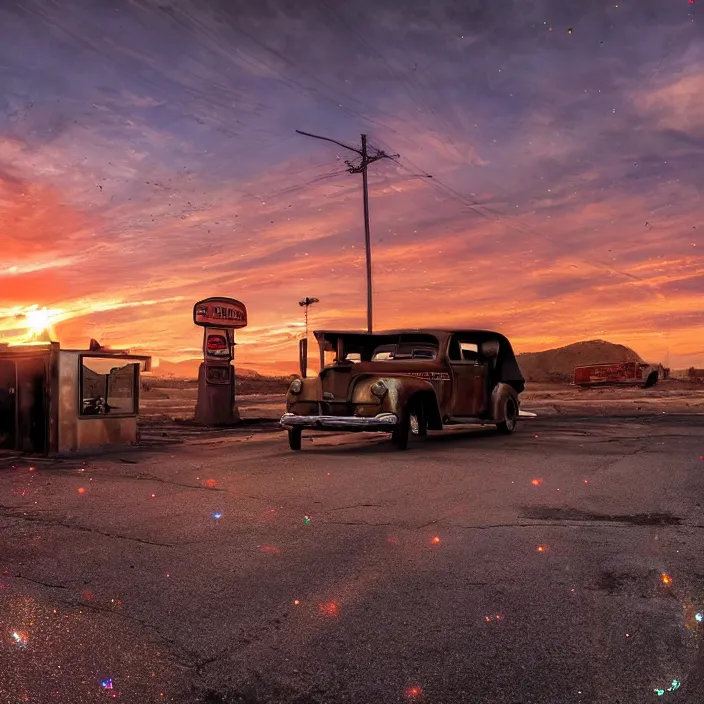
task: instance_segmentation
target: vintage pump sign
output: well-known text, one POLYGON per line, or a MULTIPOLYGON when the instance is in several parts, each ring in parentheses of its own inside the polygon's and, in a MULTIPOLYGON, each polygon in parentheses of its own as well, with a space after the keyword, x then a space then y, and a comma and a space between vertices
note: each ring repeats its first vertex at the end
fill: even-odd
POLYGON ((209 327, 233 329, 243 328, 247 326, 247 310, 243 303, 235 299, 220 297, 212 297, 195 303, 193 314, 193 319, 195 324, 202 327, 209 327))
POLYGON ((212 363, 228 364, 233 360, 234 338, 234 330, 245 327, 247 323, 247 311, 245 305, 236 299, 221 297, 212 297, 199 301, 194 305, 193 314, 193 320, 196 325, 204 328, 203 347, 204 360, 207 364, 212 363))
POLYGON ((235 330, 247 327, 247 309, 243 303, 235 299, 223 297, 211 297, 194 303, 193 312, 193 323, 203 329, 204 389, 199 388, 199 398, 197 414, 201 419, 211 422, 231 417, 234 400, 234 371, 231 365, 234 358, 235 330), (230 387, 229 393, 213 405, 220 392, 212 386, 230 387))
POLYGON ((222 329, 207 327, 204 332, 204 340, 203 351, 205 361, 216 361, 229 362, 233 360, 234 335, 232 329, 222 329))

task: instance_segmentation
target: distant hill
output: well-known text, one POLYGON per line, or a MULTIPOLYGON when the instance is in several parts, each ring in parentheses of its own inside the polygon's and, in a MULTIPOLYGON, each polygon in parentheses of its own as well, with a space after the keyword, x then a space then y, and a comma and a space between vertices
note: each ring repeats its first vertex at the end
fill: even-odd
MULTIPOLYGON (((517 354, 518 363, 526 380, 538 383, 557 382, 571 382, 574 368, 581 365, 634 361, 643 362, 642 358, 633 350, 623 345, 611 343, 603 340, 590 340, 539 352, 517 354)), ((272 362, 263 360, 257 363, 258 370, 235 365, 237 377, 254 380, 275 377, 286 377, 297 372, 297 364, 293 362, 272 362)), ((201 359, 191 359, 175 362, 160 358, 159 366, 153 368, 152 375, 157 378, 196 379, 201 359)), ((309 375, 317 370, 317 365, 310 364, 309 375)))
POLYGON ((166 378, 170 377, 186 379, 191 378, 197 378, 199 366, 201 360, 197 359, 191 359, 175 362, 160 358, 158 366, 152 368, 152 375, 161 378, 166 378))
POLYGON ((90 398, 105 396, 106 386, 106 376, 98 373, 85 366, 83 368, 83 398, 90 398))
POLYGON ((634 361, 643 362, 642 358, 633 350, 623 345, 611 343, 603 340, 590 340, 539 352, 524 353, 517 355, 518 364, 526 380, 539 383, 554 382, 570 382, 573 377, 573 373, 576 366, 606 363, 614 363, 634 361))
MULTIPOLYGON (((196 379, 202 359, 189 359, 175 362, 160 358, 159 365, 152 368, 152 376, 160 378, 196 379)), ((261 362, 262 372, 235 364, 237 377, 253 378, 274 377, 286 377, 297 371, 297 363, 286 364, 286 362, 280 363, 261 362)))

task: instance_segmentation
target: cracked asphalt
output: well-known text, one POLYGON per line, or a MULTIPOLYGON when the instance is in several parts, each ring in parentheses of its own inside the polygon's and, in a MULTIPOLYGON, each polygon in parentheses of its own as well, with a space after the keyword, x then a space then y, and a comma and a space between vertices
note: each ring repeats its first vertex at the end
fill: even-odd
POLYGON ((505 438, 486 430, 458 431, 413 442, 407 453, 396 452, 382 435, 304 435, 304 451, 290 453, 284 434, 233 430, 229 435, 83 460, 0 462, 0 703, 173 702, 187 704, 364 704, 410 702, 493 704, 635 704, 668 700, 693 704, 704 701, 704 549, 704 416, 659 416, 610 419, 554 417, 523 422, 515 435, 505 438))

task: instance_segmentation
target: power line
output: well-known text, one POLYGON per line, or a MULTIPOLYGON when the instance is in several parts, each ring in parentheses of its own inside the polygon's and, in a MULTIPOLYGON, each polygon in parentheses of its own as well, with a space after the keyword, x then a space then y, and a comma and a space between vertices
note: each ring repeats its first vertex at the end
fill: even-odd
POLYGON ((348 171, 344 169, 338 169, 320 175, 298 184, 294 184, 277 191, 270 192, 257 197, 268 199, 276 198, 284 195, 288 195, 296 191, 319 182, 335 178, 337 176, 347 173, 348 171))
MULTIPOLYGON (((420 175, 432 180, 427 183, 435 190, 460 203, 476 214, 488 220, 504 224, 522 234, 532 234, 543 238, 556 245, 557 243, 553 238, 518 220, 500 211, 470 199, 455 190, 441 180, 426 172, 408 159, 405 160, 412 166, 422 172, 420 175), (490 213, 483 212, 477 208, 482 208, 490 213)), ((641 277, 620 270, 596 259, 581 260, 598 269, 622 276, 633 281, 646 282, 641 277)), ((404 169, 411 170, 395 158, 391 159, 404 169)))
POLYGON ((349 173, 356 174, 361 173, 363 178, 363 200, 365 235, 366 270, 367 286, 367 329, 370 334, 373 330, 372 278, 371 251, 371 244, 369 214, 368 181, 367 169, 370 164, 382 159, 396 159, 399 155, 391 155, 382 150, 376 149, 374 154, 369 154, 367 147, 367 134, 361 134, 361 149, 347 145, 334 139, 317 135, 299 130, 295 130, 298 134, 333 143, 357 154, 362 160, 356 165, 349 160, 345 160, 349 173))

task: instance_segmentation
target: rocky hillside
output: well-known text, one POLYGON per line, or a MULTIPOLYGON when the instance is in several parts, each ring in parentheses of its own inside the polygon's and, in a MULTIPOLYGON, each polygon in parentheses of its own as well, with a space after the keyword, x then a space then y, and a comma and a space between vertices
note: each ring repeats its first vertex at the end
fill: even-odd
MULTIPOLYGON (((284 377, 268 377, 254 373, 254 375, 242 375, 236 374, 236 393, 240 395, 261 394, 285 394, 291 382, 295 375, 284 377)), ((166 394, 167 399, 170 394, 192 388, 197 388, 197 379, 187 379, 156 377, 142 376, 142 390, 153 395, 166 394)))
POLYGON ((540 383, 557 382, 571 382, 575 366, 605 363, 615 363, 633 361, 642 362, 641 357, 633 350, 623 345, 611 343, 603 340, 590 340, 540 352, 518 354, 517 359, 521 370, 527 381, 540 383))
MULTIPOLYGON (((526 379, 535 383, 572 382, 574 366, 629 361, 643 361, 635 351, 625 346, 601 340, 590 340, 539 352, 517 354, 519 366, 526 379)), ((237 386, 241 393, 276 393, 287 388, 293 375, 270 375, 236 365, 237 386)), ((158 379, 174 382, 181 380, 196 380, 200 359, 193 359, 176 363, 162 360, 151 376, 158 379)), ((308 374, 315 374, 316 366, 312 365, 308 374)), ((158 386, 165 386, 160 381, 158 386)))
MULTIPOLYGON (((152 368, 152 376, 156 378, 171 379, 197 379, 199 366, 203 362, 202 358, 188 359, 174 362, 160 357, 158 365, 152 368)), ((298 362, 271 362, 264 360, 256 362, 257 370, 241 366, 237 360, 234 365, 238 376, 253 378, 286 377, 297 370, 298 362)))

